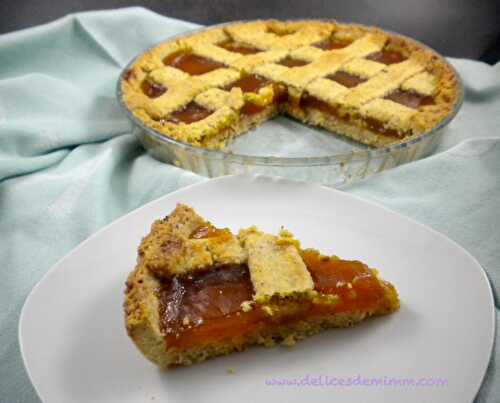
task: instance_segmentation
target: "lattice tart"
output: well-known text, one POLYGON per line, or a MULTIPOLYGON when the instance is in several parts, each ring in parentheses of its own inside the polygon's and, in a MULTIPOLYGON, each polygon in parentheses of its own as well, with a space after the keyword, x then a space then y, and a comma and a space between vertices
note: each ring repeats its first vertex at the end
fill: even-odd
POLYGON ((371 27, 333 22, 311 21, 285 22, 269 20, 224 25, 162 43, 140 56, 123 76, 121 83, 123 99, 129 110, 146 125, 166 136, 196 146, 213 149, 222 149, 236 136, 280 113, 376 147, 407 140, 429 131, 450 115, 459 99, 459 83, 454 71, 440 56, 412 40, 371 27))
POLYGON ((162 368, 192 364, 211 357, 241 350, 250 345, 257 344, 269 346, 279 343, 291 346, 298 340, 326 328, 350 326, 368 317, 391 313, 399 308, 399 300, 395 287, 380 278, 377 271, 358 261, 346 261, 333 256, 324 256, 315 250, 301 248, 299 242, 288 232, 283 230, 276 236, 262 232, 254 227, 241 230, 236 236, 228 229, 218 229, 184 205, 178 205, 170 215, 153 223, 151 231, 143 240, 139 248, 137 266, 128 278, 124 308, 127 332, 144 356, 162 368))

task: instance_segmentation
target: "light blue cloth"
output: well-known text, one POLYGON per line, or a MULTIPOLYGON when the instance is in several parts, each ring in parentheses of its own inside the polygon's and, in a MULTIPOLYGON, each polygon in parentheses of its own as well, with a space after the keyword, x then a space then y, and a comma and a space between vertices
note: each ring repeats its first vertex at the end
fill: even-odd
MULTIPOLYGON (((33 403, 39 401, 24 371, 17 342, 17 329, 20 310, 30 290, 55 262, 95 231, 125 213, 169 192, 204 179, 193 174, 156 161, 147 155, 130 132, 131 126, 119 108, 114 95, 116 80, 121 69, 135 54, 166 37, 191 28, 196 25, 162 17, 143 9, 131 9, 85 13, 67 17, 50 24, 0 37, 0 259, 2 263, 0 297, 0 403, 33 403)), ((357 184, 345 186, 345 190, 389 207, 441 231, 470 251, 488 272, 495 289, 500 285, 500 63, 493 67, 476 62, 454 59, 453 63, 465 81, 467 92, 464 108, 450 126, 439 153, 426 159, 397 168, 357 184)), ((496 348, 488 374, 478 397, 477 402, 497 403, 500 395, 499 354, 496 348)))

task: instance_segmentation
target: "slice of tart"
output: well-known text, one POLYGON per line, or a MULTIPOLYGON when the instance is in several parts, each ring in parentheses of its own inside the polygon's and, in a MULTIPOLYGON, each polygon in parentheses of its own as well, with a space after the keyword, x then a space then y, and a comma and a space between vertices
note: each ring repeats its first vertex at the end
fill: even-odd
POLYGON ((142 353, 161 368, 192 364, 211 357, 241 350, 254 343, 269 346, 276 344, 292 345, 298 340, 327 328, 351 326, 368 317, 391 313, 399 308, 399 299, 394 287, 379 277, 377 271, 358 261, 348 261, 326 256, 313 249, 301 249, 299 242, 288 232, 284 230, 277 236, 261 232, 255 227, 244 229, 234 236, 229 229, 218 229, 184 205, 178 205, 170 215, 153 223, 151 231, 143 240, 139 248, 137 267, 128 277, 124 307, 127 332, 142 353))

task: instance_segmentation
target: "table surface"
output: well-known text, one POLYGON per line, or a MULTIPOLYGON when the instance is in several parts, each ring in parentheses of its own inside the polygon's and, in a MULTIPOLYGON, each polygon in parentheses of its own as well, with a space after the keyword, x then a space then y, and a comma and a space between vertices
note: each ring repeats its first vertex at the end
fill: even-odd
POLYGON ((378 26, 414 37, 448 56, 481 60, 492 64, 500 60, 500 0, 481 0, 473 2, 464 0, 443 0, 438 2, 430 0, 383 0, 372 3, 358 0, 338 0, 334 2, 325 0, 268 0, 264 2, 256 2, 236 0, 219 0, 215 2, 188 0, 55 0, 48 2, 36 0, 5 0, 0 3, 0 34, 48 22, 70 13, 88 10, 107 9, 129 6, 142 6, 164 15, 206 25, 240 19, 273 18, 334 18, 341 21, 351 21, 378 26))

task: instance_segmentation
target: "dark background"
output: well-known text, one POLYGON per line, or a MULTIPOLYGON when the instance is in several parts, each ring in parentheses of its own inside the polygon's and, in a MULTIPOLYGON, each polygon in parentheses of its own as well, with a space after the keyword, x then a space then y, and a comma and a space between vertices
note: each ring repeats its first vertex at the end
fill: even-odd
POLYGON ((261 0, 257 1, 243 0, 146 0, 137 2, 113 0, 0 0, 0 34, 52 21, 67 14, 86 10, 109 9, 130 6, 142 6, 164 15, 208 25, 221 22, 242 19, 269 18, 332 18, 348 22, 357 22, 374 25, 408 35, 425 43, 448 56, 478 59, 493 64, 500 60, 500 0, 352 0, 329 1, 325 0, 261 0))

